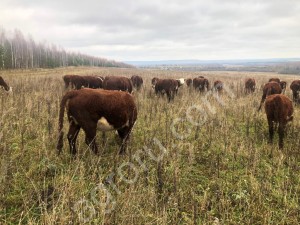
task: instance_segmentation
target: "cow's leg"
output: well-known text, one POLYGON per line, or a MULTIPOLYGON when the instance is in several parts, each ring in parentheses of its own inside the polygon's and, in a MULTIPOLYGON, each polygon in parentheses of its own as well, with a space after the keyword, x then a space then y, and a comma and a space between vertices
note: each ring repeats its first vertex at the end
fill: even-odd
POLYGON ((268 119, 269 131, 269 143, 272 143, 273 142, 274 132, 274 124, 272 120, 270 119, 268 119))
POLYGON ((169 90, 167 92, 166 90, 167 99, 168 97, 168 102, 170 102, 174 97, 173 96, 175 93, 169 90))
POLYGON ((122 140, 121 146, 120 149, 119 154, 124 154, 126 150, 127 144, 127 142, 129 138, 130 132, 132 128, 127 126, 122 128, 118 130, 117 131, 119 136, 122 140))
POLYGON ((67 137, 69 143, 70 149, 70 153, 73 155, 75 155, 77 151, 76 150, 76 141, 78 134, 80 130, 80 126, 75 123, 75 122, 71 120, 70 123, 69 129, 67 137))
POLYGON ((293 91, 293 101, 295 101, 296 102, 298 98, 298 92, 297 91, 293 91))
POLYGON ((259 106, 258 111, 260 111, 263 104, 265 100, 266 96, 266 94, 263 94, 261 101, 259 106))
POLYGON ((96 136, 96 133, 97 123, 92 121, 87 122, 87 120, 84 126, 82 126, 82 127, 85 132, 85 142, 92 150, 95 154, 98 154, 98 150, 97 145, 95 140, 96 136))
POLYGON ((283 144, 284 132, 286 125, 284 122, 280 122, 279 125, 278 129, 279 139, 279 148, 281 149, 283 148, 283 144))

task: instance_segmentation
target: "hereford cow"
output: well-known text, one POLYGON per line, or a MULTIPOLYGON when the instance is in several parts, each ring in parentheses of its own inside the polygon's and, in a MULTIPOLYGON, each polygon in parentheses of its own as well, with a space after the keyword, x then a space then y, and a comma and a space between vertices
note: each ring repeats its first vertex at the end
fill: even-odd
POLYGON ((102 88, 103 77, 99 76, 89 76, 71 75, 65 75, 63 78, 63 79, 65 83, 65 88, 68 88, 70 84, 73 88, 77 89, 81 89, 82 87, 95 88, 102 88))
POLYGON ((166 93, 169 103, 172 99, 173 100, 179 86, 179 82, 177 80, 173 79, 158 79, 157 81, 156 79, 155 89, 155 93, 158 94, 164 95, 166 93))
POLYGON ((293 101, 298 102, 300 89, 300 80, 295 80, 291 83, 290 88, 292 90, 293 96, 293 101))
POLYGON ((5 89, 3 90, 10 91, 13 89, 10 87, 9 86, 0 75, 0 88, 1 86, 5 89))
POLYGON ((132 93, 133 89, 132 83, 130 79, 126 77, 120 76, 106 76, 103 82, 103 89, 109 90, 113 90, 126 91, 130 93, 132 93))
POLYGON ((222 81, 218 80, 217 79, 214 83, 214 85, 212 89, 212 90, 217 91, 219 92, 223 90, 223 85, 224 85, 222 81))
POLYGON ((190 78, 186 79, 185 81, 188 87, 191 87, 193 82, 194 81, 190 78))
POLYGON ((209 90, 209 81, 205 78, 194 78, 193 81, 193 88, 194 86, 195 90, 200 90, 198 91, 203 92, 206 90, 204 89, 209 90))
POLYGON ((253 93, 255 90, 256 83, 254 78, 248 78, 247 80, 246 78, 245 85, 245 92, 248 93, 253 93))
POLYGON ((151 81, 152 87, 153 88, 155 88, 155 86, 157 82, 159 79, 160 78, 155 77, 154 78, 153 77, 151 81))
POLYGON ((277 82, 271 81, 273 82, 269 82, 264 85, 263 89, 263 93, 258 111, 260 111, 261 108, 267 96, 275 94, 281 94, 282 90, 279 83, 277 82))
POLYGON ((59 116, 59 135, 57 147, 58 153, 61 152, 63 145, 63 122, 65 107, 67 110, 67 114, 69 122, 69 129, 67 137, 69 142, 70 150, 71 154, 76 155, 76 142, 77 136, 81 128, 85 131, 85 141, 90 147, 96 155, 98 151, 95 139, 96 137, 96 129, 103 131, 117 130, 119 137, 123 140, 120 149, 120 154, 125 153, 127 141, 134 124, 137 118, 137 109, 133 97, 128 93, 120 91, 116 91, 97 89, 84 88, 77 90, 71 90, 65 94, 61 101, 59 116))
POLYGON ((143 84, 143 80, 142 77, 141 77, 137 75, 133 75, 131 78, 132 83, 134 88, 137 88, 135 89, 140 90, 140 88, 141 88, 143 84))
POLYGON ((293 108, 292 101, 286 96, 282 94, 276 94, 269 96, 266 98, 265 107, 269 128, 269 142, 271 143, 273 142, 274 130, 274 124, 278 124, 279 144, 279 148, 282 149, 283 147, 283 141, 285 129, 286 125, 288 122, 293 120, 293 108))

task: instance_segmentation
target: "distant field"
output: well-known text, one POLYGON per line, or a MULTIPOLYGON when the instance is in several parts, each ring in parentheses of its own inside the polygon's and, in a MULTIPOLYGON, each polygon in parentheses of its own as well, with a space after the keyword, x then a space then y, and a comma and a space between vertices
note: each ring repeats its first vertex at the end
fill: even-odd
MULTIPOLYGON (((291 81, 300 77, 295 75, 280 75, 273 73, 227 72, 184 72, 152 70, 102 68, 77 68, 73 68, 0 71, 0 75, 13 87, 13 93, 8 94, 0 89, 0 224, 188 224, 300 224, 300 106, 295 107, 294 120, 288 127, 283 151, 278 150, 278 137, 276 132, 273 145, 268 144, 268 128, 265 113, 257 111, 261 96, 261 86, 271 77, 278 77, 288 82, 286 93, 291 99, 291 92, 289 88, 291 81), (69 153, 69 147, 65 136, 63 152, 59 157, 56 153, 59 103, 65 91, 62 76, 68 74, 93 75, 123 75, 129 77, 135 74, 142 76, 144 80, 144 88, 139 92, 134 93, 138 107, 138 119, 131 136, 126 155, 119 157, 117 138, 114 132, 108 132, 104 141, 99 131, 96 139, 102 156, 95 156, 84 142, 84 135, 81 130, 77 143, 79 155, 74 160, 69 153), (210 93, 201 94, 185 86, 179 90, 174 102, 168 103, 165 98, 155 96, 150 84, 153 77, 192 78, 200 75, 206 76, 211 83, 217 79, 223 80, 227 88, 218 98, 210 93), (257 82, 257 89, 253 95, 244 95, 244 79, 253 76, 257 82)), ((64 131, 67 132, 68 123, 65 116, 64 131)))

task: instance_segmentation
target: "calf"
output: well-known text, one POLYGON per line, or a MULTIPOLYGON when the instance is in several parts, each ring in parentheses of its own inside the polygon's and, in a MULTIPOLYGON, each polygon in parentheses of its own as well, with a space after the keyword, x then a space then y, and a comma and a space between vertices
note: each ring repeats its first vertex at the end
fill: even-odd
POLYGON ((133 75, 131 78, 131 79, 133 86, 134 87, 138 90, 140 90, 140 88, 141 88, 143 84, 143 80, 142 77, 141 77, 137 75, 133 75))
POLYGON ((253 93, 255 90, 256 83, 254 78, 248 78, 247 80, 246 78, 245 85, 245 92, 248 93, 253 93))
POLYGON ((103 89, 109 90, 113 90, 126 91, 130 93, 132 93, 133 89, 133 86, 131 81, 129 78, 121 76, 106 76, 103 82, 103 89))
POLYGON ((169 102, 174 99, 175 93, 177 92, 178 88, 179 85, 177 80, 173 79, 158 79, 157 81, 156 79, 155 89, 155 93, 158 94, 164 95, 166 93, 169 102))
POLYGON ((275 94, 279 94, 283 91, 282 90, 279 83, 277 82, 271 81, 273 82, 269 82, 264 85, 263 89, 263 93, 258 111, 260 111, 261 108, 267 96, 275 94))
POLYGON ((85 131, 85 141, 96 155, 98 151, 97 145, 95 140, 97 128, 102 131, 117 130, 119 137, 123 140, 120 149, 120 154, 125 153, 128 138, 135 122, 137 118, 137 109, 133 97, 128 93, 120 91, 115 91, 96 89, 84 88, 79 90, 74 90, 67 92, 61 100, 59 116, 59 135, 57 147, 58 152, 61 152, 63 145, 63 121, 65 108, 67 108, 67 114, 69 122, 69 129, 67 137, 69 142, 70 150, 71 154, 76 155, 76 142, 77 136, 81 128, 85 131))
POLYGON ((285 129, 286 125, 288 122, 293 120, 293 108, 292 101, 286 96, 282 94, 276 94, 269 96, 266 98, 265 107, 269 128, 269 142, 271 143, 273 142, 274 130, 274 124, 278 124, 279 144, 279 148, 282 149, 283 147, 283 141, 285 129))
POLYGON ((293 101, 298 102, 299 97, 300 85, 300 80, 295 80, 291 83, 290 88, 292 90, 293 96, 293 101))
POLYGON ((8 86, 8 85, 0 75, 0 86, 1 86, 5 89, 3 90, 10 91, 12 90, 11 87, 8 86))
POLYGON ((209 81, 205 78, 194 78, 193 81, 193 88, 194 86, 195 90, 200 90, 198 91, 203 92, 206 90, 204 89, 209 90, 209 81))

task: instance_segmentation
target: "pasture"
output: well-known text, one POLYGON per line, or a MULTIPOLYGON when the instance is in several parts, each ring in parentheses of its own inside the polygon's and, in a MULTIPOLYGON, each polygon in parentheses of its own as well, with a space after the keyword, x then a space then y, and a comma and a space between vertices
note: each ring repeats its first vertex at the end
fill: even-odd
MULTIPOLYGON (((300 106, 295 106, 294 121, 289 123, 282 151, 278 149, 278 135, 276 131, 274 144, 268 144, 268 126, 264 110, 257 112, 262 93, 261 86, 272 77, 278 77, 288 82, 288 86, 285 94, 291 98, 290 84, 297 76, 267 73, 233 72, 185 72, 150 70, 103 68, 75 68, 2 71, 0 75, 12 86, 13 92, 9 94, 0 89, 0 224, 182 224, 300 224, 300 106), (136 74, 144 78, 144 87, 134 94, 138 108, 138 118, 131 135, 126 154, 118 155, 119 144, 115 132, 107 132, 104 140, 101 131, 96 135, 101 156, 96 156, 87 146, 84 141, 84 135, 81 130, 77 141, 78 153, 76 158, 72 158, 65 134, 63 153, 58 156, 56 151, 59 107, 61 98, 65 92, 62 76, 67 74, 90 75, 123 75, 129 77, 136 74), (209 93, 199 93, 185 86, 180 88, 174 102, 168 103, 166 97, 157 97, 151 88, 152 77, 193 78, 201 75, 205 77, 211 82, 218 79, 223 81, 227 88, 219 97, 209 93), (249 77, 254 77, 257 84, 255 93, 247 95, 244 92, 244 80, 249 77)), ((67 134, 68 123, 65 115, 64 130, 67 134)))

